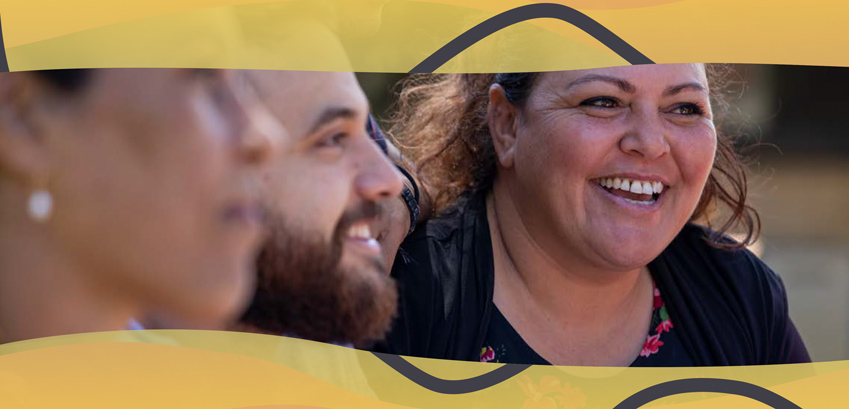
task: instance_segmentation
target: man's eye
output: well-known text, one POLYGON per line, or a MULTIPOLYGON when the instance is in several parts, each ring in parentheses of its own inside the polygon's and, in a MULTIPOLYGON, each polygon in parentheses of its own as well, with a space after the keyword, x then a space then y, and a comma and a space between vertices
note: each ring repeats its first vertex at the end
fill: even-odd
POLYGON ((580 105, 582 106, 604 108, 615 108, 619 106, 618 100, 608 97, 598 97, 583 101, 580 105))
POLYGON ((320 147, 331 147, 338 146, 348 137, 348 133, 341 132, 339 133, 335 133, 330 136, 323 139, 319 144, 320 147))

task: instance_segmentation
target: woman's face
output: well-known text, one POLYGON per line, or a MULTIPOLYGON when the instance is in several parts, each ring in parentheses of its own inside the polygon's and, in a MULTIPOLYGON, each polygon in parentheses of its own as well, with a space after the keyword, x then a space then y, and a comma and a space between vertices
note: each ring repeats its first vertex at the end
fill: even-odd
POLYGON ((254 99, 236 71, 160 69, 105 69, 94 72, 90 82, 73 95, 45 98, 38 123, 50 171, 50 191, 54 195, 55 211, 48 224, 58 248, 90 283, 120 298, 179 317, 184 321, 211 324, 238 313, 253 289, 253 257, 262 237, 258 192, 260 166, 270 159, 284 131, 254 99))
POLYGON ((535 240, 552 257, 610 270, 632 269, 646 265, 666 247, 690 218, 701 195, 713 163, 716 146, 716 133, 712 118, 706 74, 702 64, 672 64, 617 67, 541 74, 518 117, 514 160, 515 197, 524 223, 535 240))

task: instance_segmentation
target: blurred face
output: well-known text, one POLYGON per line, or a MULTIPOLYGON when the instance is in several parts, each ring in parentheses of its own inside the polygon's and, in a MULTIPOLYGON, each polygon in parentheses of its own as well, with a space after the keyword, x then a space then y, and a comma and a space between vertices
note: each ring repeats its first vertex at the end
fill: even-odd
POLYGON ((512 172, 515 180, 514 198, 524 223, 537 243, 555 257, 568 257, 599 268, 619 270, 645 266, 667 246, 690 218, 700 197, 713 163, 716 140, 704 67, 699 64, 676 64, 619 67, 541 74, 517 121, 515 156, 512 172))
POLYGON ((43 137, 50 170, 50 189, 55 198, 55 212, 49 224, 62 250, 74 261, 92 286, 98 286, 119 299, 133 300, 146 308, 155 308, 187 322, 216 322, 237 313, 243 306, 253 285, 253 259, 261 240, 262 226, 259 220, 259 167, 270 157, 281 129, 237 83, 234 72, 210 70, 130 69, 107 69, 95 71, 91 79, 77 93, 51 95, 39 101, 37 131, 43 137))
POLYGON ((319 341, 358 342, 382 337, 390 323, 395 307, 395 287, 385 270, 376 231, 372 231, 379 203, 401 194, 401 176, 365 131, 369 105, 353 74, 342 73, 256 71, 252 73, 256 88, 264 91, 263 100, 286 127, 293 140, 293 147, 272 165, 267 175, 267 187, 270 200, 272 237, 266 244, 259 262, 260 282, 254 302, 244 320, 268 332, 299 336, 319 341))

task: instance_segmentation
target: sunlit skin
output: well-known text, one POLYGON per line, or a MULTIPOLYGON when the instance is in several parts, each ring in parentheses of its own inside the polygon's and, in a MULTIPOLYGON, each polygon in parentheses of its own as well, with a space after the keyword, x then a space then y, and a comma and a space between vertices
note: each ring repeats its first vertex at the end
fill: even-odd
POLYGON ((496 262, 496 304, 542 356, 561 363, 627 365, 636 356, 644 339, 651 308, 651 281, 646 265, 661 253, 691 217, 712 167, 716 145, 716 131, 712 121, 707 79, 702 64, 682 64, 620 67, 542 74, 521 109, 507 102, 500 85, 491 88, 489 116, 499 162, 498 174, 488 203, 496 262), (598 185, 599 178, 617 176, 664 182, 665 188, 651 205, 630 203, 598 185), (557 328, 570 327, 569 333, 557 328))
POLYGON ((90 81, 77 91, 62 94, 31 74, 4 74, 0 80, 0 153, 0 295, 0 323, 4 341, 67 333, 123 329, 129 320, 154 310, 193 324, 206 325, 230 319, 244 307, 253 286, 253 258, 263 237, 260 209, 261 169, 274 157, 285 135, 281 126, 231 71, 163 69, 106 69, 93 72, 90 81), (26 201, 36 175, 47 175, 56 208, 50 220, 39 224, 26 217, 26 201))

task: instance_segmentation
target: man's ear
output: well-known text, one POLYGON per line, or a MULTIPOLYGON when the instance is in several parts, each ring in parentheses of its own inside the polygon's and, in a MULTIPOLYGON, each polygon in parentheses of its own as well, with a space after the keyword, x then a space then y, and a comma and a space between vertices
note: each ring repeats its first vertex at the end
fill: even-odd
POLYGON ((47 150, 45 144, 45 138, 39 132, 40 127, 35 119, 34 111, 36 98, 39 92, 44 92, 44 87, 38 85, 32 73, 1 73, 0 78, 0 176, 13 179, 22 186, 27 188, 49 176, 49 168, 47 150))
POLYGON ((495 151, 500 165, 505 168, 509 168, 513 166, 517 138, 518 120, 518 108, 508 100, 505 91, 500 84, 495 84, 490 87, 489 94, 488 117, 488 124, 495 151))

